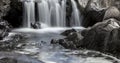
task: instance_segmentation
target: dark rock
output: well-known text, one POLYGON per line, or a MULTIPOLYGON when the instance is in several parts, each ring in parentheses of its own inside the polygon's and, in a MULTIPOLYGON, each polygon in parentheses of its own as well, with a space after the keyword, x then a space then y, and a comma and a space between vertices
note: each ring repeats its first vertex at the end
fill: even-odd
POLYGON ((10 6, 10 8, 6 15, 3 17, 3 19, 8 21, 13 27, 20 27, 22 24, 23 23, 22 20, 23 13, 22 2, 19 1, 21 0, 10 0, 9 8, 10 6))
POLYGON ((35 29, 40 29, 41 28, 41 24, 38 22, 33 23, 35 24, 31 23, 31 27, 35 29))
MULTIPOLYGON (((110 46, 112 48, 116 47, 117 46, 117 43, 119 44, 118 42, 116 43, 116 42, 113 42, 112 40, 115 40, 118 37, 116 36, 116 38, 112 39, 112 38, 110 38, 110 37, 114 37, 115 35, 110 36, 110 33, 116 34, 116 32, 115 33, 112 32, 120 27, 120 22, 115 19, 109 19, 102 22, 95 24, 91 29, 89 29, 84 32, 83 30, 82 34, 85 37, 82 39, 81 47, 83 47, 83 48, 92 49, 92 50, 98 50, 99 51, 105 52, 106 49, 109 49, 105 47, 110 45, 109 44, 106 44, 109 43, 114 46, 110 46), (108 39, 105 39, 109 37, 109 38, 111 39, 110 41, 108 39), (111 40, 113 44, 111 44, 111 40), (113 44, 116 44, 116 45, 113 45, 113 44), (108 42, 106 43, 106 41, 108 42)), ((116 50, 115 48, 114 50, 116 50)), ((118 40, 119 41, 119 40, 118 40)), ((110 50, 109 51, 110 51, 110 50)))
POLYGON ((120 20, 120 11, 118 10, 119 9, 115 7, 111 7, 106 10, 108 11, 106 11, 104 16, 104 20, 106 20, 110 18, 114 18, 118 20, 120 20))
POLYGON ((0 40, 1 40, 6 36, 7 36, 11 29, 11 27, 8 23, 7 21, 0 20, 0 40))
MULTIPOLYGON (((120 4, 120 1, 116 0, 86 0, 85 4, 78 3, 80 4, 78 5, 82 5, 80 6, 84 7, 83 14, 84 18, 83 19, 82 25, 85 27, 87 27, 92 26, 98 22, 104 21, 103 20, 103 19, 107 18, 105 19, 114 18, 120 20, 119 13, 120 13, 118 9, 120 8, 118 4, 120 4), (105 18, 104 16, 105 14, 105 18), (113 6, 115 7, 112 7, 113 6)), ((83 0, 78 0, 81 1, 83 0)))
POLYGON ((66 30, 65 32, 61 33, 67 37, 63 39, 55 40, 56 39, 51 40, 51 43, 54 44, 58 43, 64 47, 68 49, 78 49, 80 41, 83 37, 82 36, 82 35, 73 29, 71 30, 66 30))
POLYGON ((86 27, 92 26, 98 22, 101 22, 103 20, 104 16, 106 10, 104 9, 99 10, 93 9, 91 10, 89 10, 85 11, 83 15, 84 17, 82 24, 85 28, 86 27))
POLYGON ((61 35, 67 36, 71 33, 74 32, 78 32, 74 29, 69 29, 71 30, 67 30, 61 33, 61 35))

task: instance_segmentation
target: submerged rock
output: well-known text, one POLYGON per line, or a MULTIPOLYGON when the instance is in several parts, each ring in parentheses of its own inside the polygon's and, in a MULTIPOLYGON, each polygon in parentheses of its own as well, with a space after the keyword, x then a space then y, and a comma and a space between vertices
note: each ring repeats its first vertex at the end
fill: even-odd
POLYGON ((38 22, 33 23, 35 24, 31 23, 31 27, 35 29, 40 29, 41 28, 41 24, 38 22))

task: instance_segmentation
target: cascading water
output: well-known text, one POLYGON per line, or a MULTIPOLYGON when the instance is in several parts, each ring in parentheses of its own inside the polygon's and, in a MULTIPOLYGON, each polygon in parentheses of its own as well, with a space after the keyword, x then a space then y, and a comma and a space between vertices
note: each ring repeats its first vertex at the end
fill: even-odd
MULTIPOLYGON (((38 13, 37 11, 38 16, 35 16, 35 2, 33 0, 31 1, 25 1, 24 4, 24 9, 25 7, 24 12, 24 16, 25 16, 24 20, 24 24, 26 27, 30 27, 31 23, 35 23, 35 17, 38 17, 38 22, 42 24, 41 25, 45 24, 46 25, 49 27, 66 27, 66 12, 67 14, 66 9, 66 0, 42 0, 38 2, 36 2, 37 4, 38 13)), ((80 23, 81 19, 80 21, 81 17, 80 19, 79 14, 80 13, 78 9, 77 10, 77 5, 75 1, 73 0, 71 0, 72 4, 71 2, 72 6, 72 10, 73 10, 70 23, 71 26, 80 26, 80 23)))
POLYGON ((34 23, 35 21, 35 2, 34 4, 33 0, 29 1, 25 1, 24 4, 24 12, 23 10, 24 14, 24 18, 23 25, 25 27, 31 27, 31 23, 34 23))
POLYGON ((71 21, 70 25, 73 26, 80 26, 81 25, 80 21, 81 23, 80 19, 79 14, 80 13, 77 7, 77 5, 75 1, 73 0, 71 0, 72 5, 72 9, 73 11, 72 12, 71 21))

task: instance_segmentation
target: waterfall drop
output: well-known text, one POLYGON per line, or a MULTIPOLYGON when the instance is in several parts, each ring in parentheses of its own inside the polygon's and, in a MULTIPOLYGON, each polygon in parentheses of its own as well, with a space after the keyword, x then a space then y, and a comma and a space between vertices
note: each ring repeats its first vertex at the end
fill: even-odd
MULTIPOLYGON (((44 26, 42 27, 43 23, 46 27, 66 27, 66 17, 67 19, 66 14, 67 14, 66 9, 67 6, 66 1, 68 0, 44 0, 36 1, 38 2, 31 0, 33 1, 24 1, 24 24, 23 22, 25 28, 26 27, 31 27, 31 24, 34 24, 36 22, 40 23, 42 28, 45 28, 44 27, 44 26), (38 18, 38 21, 36 21, 35 17, 39 17, 38 18), (35 12, 35 8, 38 8, 37 9, 37 12, 35 12), (35 6, 35 2, 37 5, 36 7, 35 6), (35 13, 38 15, 38 16, 35 15, 35 13)), ((80 23, 81 19, 79 10, 78 10, 76 2, 73 0, 71 0, 72 10, 72 14, 70 22, 70 26, 72 27, 74 26, 78 26, 82 25, 80 23)))
POLYGON ((35 21, 35 2, 34 4, 33 0, 29 1, 25 1, 24 4, 24 12, 23 10, 24 14, 24 19, 23 26, 25 27, 29 27, 30 28, 31 27, 31 23, 34 23, 35 21))

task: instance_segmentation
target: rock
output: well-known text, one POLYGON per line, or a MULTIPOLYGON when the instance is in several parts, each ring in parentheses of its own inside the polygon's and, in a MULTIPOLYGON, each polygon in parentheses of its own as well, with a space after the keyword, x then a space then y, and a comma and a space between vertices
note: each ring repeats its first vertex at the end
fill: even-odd
POLYGON ((83 23, 82 21, 82 26, 87 27, 92 26, 98 22, 101 22, 103 20, 105 12, 105 9, 101 9, 103 10, 90 10, 86 12, 84 12, 83 17, 84 15, 83 23))
POLYGON ((0 20, 0 40, 1 40, 6 36, 7 36, 11 29, 11 27, 8 23, 7 21, 0 20))
MULTIPOLYGON (((109 37, 115 37, 113 36, 115 35, 109 36, 112 31, 113 33, 113 30, 118 29, 120 28, 120 22, 115 19, 109 19, 107 20, 102 21, 104 22, 100 22, 96 24, 92 27, 87 30, 85 30, 85 33, 83 30, 82 34, 84 38, 81 40, 81 44, 80 44, 82 48, 93 49, 91 50, 96 50, 100 51, 105 52, 106 49, 109 49, 105 47, 108 45, 109 46, 109 45, 110 44, 106 44, 110 42, 111 44, 112 38, 109 37), (109 40, 105 38, 109 38, 108 37, 111 39, 111 41, 109 41, 109 42, 107 41, 109 40), (106 43, 106 40, 107 42, 107 43, 106 43)), ((112 42, 114 45, 116 42, 112 42)), ((112 46, 114 47, 118 46, 116 45, 112 46)), ((116 40, 116 38, 113 39, 114 40, 116 40)))
MULTIPOLYGON (((10 3, 8 6, 11 8, 8 10, 6 15, 2 17, 4 18, 3 19, 8 21, 14 28, 19 27, 24 23, 22 22, 23 20, 22 21, 23 15, 23 9, 22 2, 21 2, 18 0, 10 0, 10 3)), ((9 1, 9 0, 8 0, 8 1, 9 1)))
POLYGON ((114 18, 118 20, 120 20, 120 11, 118 10, 119 9, 115 7, 111 7, 106 10, 108 11, 106 11, 104 16, 104 20, 106 20, 110 18, 114 18))
POLYGON ((115 28, 117 29, 113 29, 107 36, 104 42, 105 42, 104 47, 105 45, 105 51, 113 54, 120 58, 119 56, 120 56, 119 52, 120 54, 120 28, 115 28))
POLYGON ((92 26, 98 22, 104 21, 102 20, 104 19, 108 18, 107 19, 111 18, 111 17, 119 20, 120 19, 119 15, 120 11, 119 13, 120 8, 119 10, 120 6, 119 3, 120 5, 120 1, 116 0, 89 0, 83 1, 85 0, 79 0, 79 5, 83 7, 84 8, 83 13, 83 18, 84 16, 82 24, 85 28, 86 27, 92 26), (104 16, 105 14, 105 18, 104 16))
POLYGON ((41 28, 41 24, 38 22, 33 23, 35 24, 31 23, 31 27, 35 29, 40 29, 41 28))
POLYGON ((74 32, 78 32, 74 29, 69 29, 71 30, 67 30, 61 33, 61 35, 67 36, 71 33, 74 32))
POLYGON ((70 49, 78 49, 79 44, 81 39, 83 38, 81 34, 75 30, 73 29, 69 29, 71 30, 67 30, 62 33, 61 34, 67 37, 63 39, 55 40, 56 39, 51 40, 51 44, 55 44, 59 43, 61 45, 65 48, 70 49))

